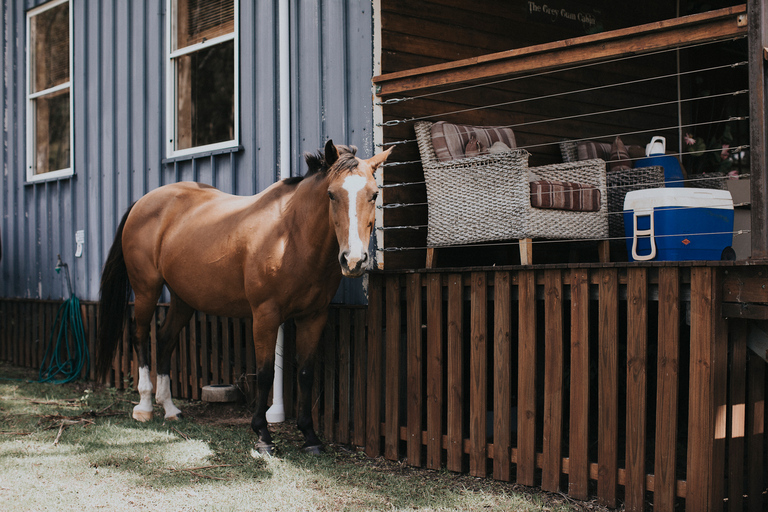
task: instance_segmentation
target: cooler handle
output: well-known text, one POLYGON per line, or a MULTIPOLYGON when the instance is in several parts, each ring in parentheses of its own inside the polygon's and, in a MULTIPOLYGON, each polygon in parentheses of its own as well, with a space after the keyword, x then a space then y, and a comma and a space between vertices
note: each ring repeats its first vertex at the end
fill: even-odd
POLYGON ((635 261, 646 261, 655 258, 656 254, 655 234, 654 225, 654 219, 653 211, 648 214, 641 215, 650 217, 650 229, 646 230, 638 230, 638 217, 640 216, 637 212, 633 212, 633 231, 632 256, 635 261), (646 236, 650 238, 651 252, 647 255, 640 255, 637 253, 638 239, 639 236, 646 236))

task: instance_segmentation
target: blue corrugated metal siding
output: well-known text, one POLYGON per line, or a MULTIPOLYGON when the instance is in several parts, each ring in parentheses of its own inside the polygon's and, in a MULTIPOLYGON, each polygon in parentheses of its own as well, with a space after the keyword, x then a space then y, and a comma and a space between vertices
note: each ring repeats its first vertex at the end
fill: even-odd
MULTIPOLYGON (((0 267, 0 296, 44 299, 65 297, 67 292, 62 276, 53 272, 57 254, 69 265, 76 294, 82 299, 97 300, 100 271, 121 216, 129 204, 159 185, 184 180, 204 181, 230 193, 253 194, 272 184, 278 174, 278 106, 277 1, 240 1, 240 149, 169 160, 165 159, 165 0, 72 0, 74 43, 72 86, 74 102, 74 178, 25 185, 26 11, 45 2, 3 0, 3 69, 2 94, 4 122, 0 206, 4 255, 0 267), (75 258, 75 231, 85 230, 85 252, 82 258, 75 258)), ((373 151, 370 77, 372 70, 372 17, 370 4, 349 0, 291 0, 292 175, 304 173, 303 152, 317 150, 327 138, 358 146, 360 155, 367 157, 373 151)), ((353 304, 365 301, 360 280, 344 281, 336 300, 353 304)))

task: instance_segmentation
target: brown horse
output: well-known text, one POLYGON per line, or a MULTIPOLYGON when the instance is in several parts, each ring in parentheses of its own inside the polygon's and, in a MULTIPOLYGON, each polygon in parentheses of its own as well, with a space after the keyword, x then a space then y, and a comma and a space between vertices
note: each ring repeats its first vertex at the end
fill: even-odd
POLYGON ((164 407, 166 419, 175 419, 181 412, 172 402, 169 383, 170 357, 181 331, 196 310, 215 315, 252 318, 257 374, 257 406, 251 425, 260 438, 256 447, 261 453, 272 453, 273 445, 266 420, 267 400, 274 376, 274 351, 279 326, 290 318, 295 320, 300 399, 297 423, 305 438, 304 450, 317 453, 322 445, 313 429, 311 411, 311 388, 313 381, 313 358, 327 319, 328 307, 343 275, 354 277, 362 275, 368 265, 368 243, 373 228, 377 187, 373 173, 387 158, 391 149, 366 160, 355 157, 356 147, 336 146, 329 140, 323 152, 305 155, 309 169, 305 177, 284 179, 255 196, 234 196, 202 184, 186 182, 167 185, 148 193, 129 208, 120 224, 103 271, 101 283, 98 368, 102 378, 109 371, 124 325, 132 288, 135 298, 135 348, 138 360, 140 402, 133 410, 133 418, 144 422, 152 417, 152 392, 147 353, 147 343, 151 320, 164 285, 170 292, 170 308, 158 333, 157 382, 156 401, 164 407))

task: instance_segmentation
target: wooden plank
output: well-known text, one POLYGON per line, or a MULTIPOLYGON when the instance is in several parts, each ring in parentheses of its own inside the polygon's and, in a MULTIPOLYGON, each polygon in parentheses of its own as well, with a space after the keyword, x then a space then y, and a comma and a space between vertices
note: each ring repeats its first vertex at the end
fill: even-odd
POLYGON ((724 452, 726 407, 725 398, 727 362, 727 336, 719 309, 719 289, 716 270, 711 267, 692 267, 691 272, 691 327, 688 436, 687 485, 686 507, 695 510, 722 510, 724 452))
POLYGON ((569 481, 568 494, 576 499, 584 500, 588 499, 589 463, 588 453, 589 443, 589 363, 589 275, 585 269, 574 269, 571 273, 571 340, 569 449, 569 481))
POLYGON ((563 394, 564 353, 563 320, 563 287, 561 270, 547 270, 544 275, 545 307, 545 350, 544 385, 542 489, 554 492, 559 491, 562 456, 563 394))
POLYGON ((616 268, 600 269, 599 300, 599 316, 598 341, 599 345, 598 378, 598 433, 598 502, 604 506, 615 507, 617 503, 618 453, 618 295, 618 274, 616 268))
POLYGON ((197 341, 198 337, 198 324, 195 315, 193 314, 188 325, 189 341, 188 349, 189 359, 189 374, 190 398, 194 400, 199 400, 200 398, 201 389, 199 383, 199 358, 197 341))
POLYGON ((447 365, 447 433, 447 453, 446 466, 448 470, 458 472, 462 471, 463 442, 464 438, 462 425, 464 401, 463 390, 463 356, 462 352, 463 342, 463 296, 462 274, 449 274, 448 279, 447 339, 446 355, 447 365))
POLYGON ((758 267, 736 267, 728 269, 723 278, 723 300, 732 303, 768 303, 768 273, 765 267, 760 266, 758 267))
POLYGON ((407 405, 407 461, 410 466, 421 466, 422 454, 422 413, 423 409, 422 392, 422 378, 423 372, 422 361, 422 299, 421 274, 410 274, 406 276, 407 318, 407 405))
POLYGON ((747 493, 745 467, 746 427, 746 406, 747 402, 746 389, 747 363, 747 323, 743 321, 731 322, 732 356, 731 360, 729 393, 730 425, 730 431, 728 441, 728 485, 728 510, 743 511, 743 496, 747 493))
POLYGON ((336 341, 337 337, 335 317, 335 309, 329 312, 323 335, 322 346, 322 351, 323 363, 322 367, 323 377, 322 393, 323 397, 323 430, 325 437, 329 440, 335 441, 335 415, 334 410, 336 402, 335 384, 336 364, 337 359, 336 352, 336 341))
POLYGON ((188 386, 189 380, 189 373, 188 369, 189 365, 188 355, 189 349, 189 328, 187 324, 182 330, 180 334, 180 341, 176 348, 179 353, 180 368, 174 378, 180 383, 178 397, 189 398, 188 386))
MULTIPOLYGON (((242 387, 245 365, 245 360, 243 350, 244 345, 243 326, 243 319, 239 318, 232 318, 233 340, 233 383, 242 387)), ((197 370, 195 373, 195 379, 199 378, 197 370)), ((285 392, 285 385, 284 388, 284 397, 289 396, 285 392)), ((196 340, 192 347, 197 347, 196 340)), ((283 380, 286 381, 285 370, 283 380)), ((284 364, 284 370, 289 364, 284 364)), ((283 347, 283 355, 285 355, 285 350, 283 347)), ((195 349, 195 354, 198 352, 195 349)), ((193 388, 193 394, 195 392, 193 388)))
POLYGON ((391 461, 399 458, 398 450, 400 421, 399 420, 399 390, 400 354, 400 331, 401 319, 399 275, 387 275, 386 281, 386 342, 385 401, 385 441, 384 456, 391 461))
POLYGON ((646 402, 647 384, 648 284, 646 268, 629 268, 627 272, 627 350, 626 461, 625 507, 628 512, 642 512, 645 507, 646 416, 647 406, 646 402))
POLYGON ((442 412, 443 408, 442 377, 443 356, 442 339, 442 289, 441 278, 439 274, 429 274, 427 285, 427 381, 426 385, 427 399, 427 469, 439 469, 441 465, 442 433, 442 412))
POLYGON ((750 209, 751 219, 751 257, 755 260, 765 260, 768 256, 768 177, 765 172, 768 165, 768 120, 767 116, 768 106, 768 68, 765 57, 765 49, 768 45, 768 7, 764 0, 748 0, 748 41, 747 45, 748 61, 749 105, 749 128, 751 153, 756 155, 750 158, 751 185, 750 189, 751 205, 750 209))
MULTIPOLYGON (((203 387, 213 383, 211 377, 211 368, 209 342, 209 330, 210 326, 207 315, 204 313, 198 313, 199 317, 198 321, 200 326, 200 341, 201 345, 200 350, 201 382, 201 386, 203 387)), ((254 351, 253 342, 251 336, 250 347, 251 354, 254 351)), ((248 373, 254 373, 255 369, 252 366, 248 373)), ((252 327, 247 330, 252 332, 252 327)))
POLYGON ((581 64, 642 53, 677 46, 727 39, 746 34, 748 27, 737 24, 737 17, 746 10, 743 5, 695 15, 681 17, 633 27, 506 51, 430 66, 402 71, 374 77, 373 81, 380 96, 386 96, 438 86, 457 85, 465 82, 567 66, 576 63, 581 64))
POLYGON ((655 460, 654 477, 654 510, 669 511, 674 510, 676 474, 676 446, 678 415, 679 359, 679 324, 680 320, 679 301, 679 269, 675 267, 659 267, 658 300, 659 317, 658 326, 657 395, 655 460))
POLYGON ((211 348, 211 358, 212 382, 215 384, 221 384, 221 319, 216 316, 210 316, 211 338, 210 336, 211 348))
POLYGON ((470 383, 469 396, 470 413, 469 434, 470 438, 469 471, 472 476, 479 477, 486 477, 487 445, 487 339, 487 280, 485 272, 472 272, 471 277, 471 307, 470 369, 470 383))
POLYGON ((232 342, 232 319, 228 318, 221 318, 221 357, 222 361, 221 366, 222 370, 222 380, 224 384, 231 384, 232 382, 231 346, 232 342))
POLYGON ((511 276, 509 272, 499 271, 494 274, 494 338, 493 342, 494 350, 493 358, 494 370, 493 394, 494 398, 493 447, 493 477, 498 480, 509 481, 511 477, 510 468, 511 430, 512 432, 511 413, 512 402, 511 392, 512 386, 511 367, 511 276))
POLYGON ((535 486, 536 453, 535 444, 536 414, 536 320, 535 273, 531 270, 521 270, 518 275, 519 318, 518 347, 518 428, 517 451, 517 482, 523 485, 535 486))
POLYGON ((351 428, 350 419, 350 399, 351 393, 350 360, 351 348, 350 344, 351 320, 351 310, 347 307, 342 307, 339 311, 338 359, 339 369, 338 430, 338 441, 343 444, 349 444, 351 428))
POLYGON ((747 511, 752 512, 765 511, 764 505, 765 499, 763 491, 765 485, 763 478, 766 461, 764 453, 765 445, 765 409, 764 405, 765 397, 765 363, 760 357, 748 352, 747 415, 747 479, 746 483, 747 491, 747 511))
POLYGON ((354 425, 353 440, 355 446, 360 447, 365 446, 366 440, 366 413, 367 353, 366 331, 367 329, 366 320, 367 310, 360 309, 355 311, 354 318, 354 330, 355 334, 353 342, 354 352, 354 377, 353 401, 354 407, 353 412, 354 416, 353 421, 354 425))
POLYGON ((380 275, 372 274, 369 279, 368 330, 367 394, 366 411, 366 454, 370 457, 376 457, 381 454, 380 421, 382 356, 381 352, 382 344, 381 337, 383 280, 380 275))

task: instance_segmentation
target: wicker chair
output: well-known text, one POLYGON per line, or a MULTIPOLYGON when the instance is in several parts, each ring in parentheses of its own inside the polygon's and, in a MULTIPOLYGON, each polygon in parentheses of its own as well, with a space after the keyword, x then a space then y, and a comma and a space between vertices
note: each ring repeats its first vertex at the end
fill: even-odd
MULTIPOLYGON (((531 239, 605 239, 608 235, 607 198, 605 162, 599 159, 528 168, 528 151, 518 149, 502 153, 489 153, 444 162, 437 159, 432 143, 431 122, 416 122, 415 130, 425 177, 428 207, 427 267, 432 266, 435 248, 472 243, 515 239, 520 241, 521 264, 531 264, 531 239), (593 185, 599 189, 601 196, 600 210, 595 212, 583 212, 534 208, 530 200, 529 171, 544 180, 559 180, 593 185)), ((601 259, 607 259, 607 245, 601 249, 601 259)))

